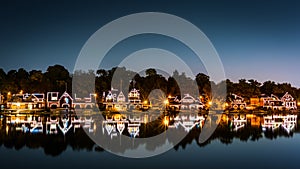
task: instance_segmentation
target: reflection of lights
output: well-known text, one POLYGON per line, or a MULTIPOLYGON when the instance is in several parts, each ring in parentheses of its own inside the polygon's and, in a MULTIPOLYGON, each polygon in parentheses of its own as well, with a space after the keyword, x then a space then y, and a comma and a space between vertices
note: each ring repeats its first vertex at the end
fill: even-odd
POLYGON ((148 115, 145 115, 144 118, 144 122, 145 124, 148 123, 148 115))
POLYGON ((225 106, 228 107, 230 105, 227 103, 225 103, 225 106))
POLYGON ((222 118, 222 120, 228 122, 228 116, 227 115, 223 115, 222 118))
POLYGON ((20 102, 16 103, 16 106, 19 107, 20 107, 20 102))
POLYGON ((8 134, 9 128, 8 124, 6 127, 6 134, 8 134))
POLYGON ((95 122, 93 128, 94 132, 95 132, 97 128, 96 124, 95 122))

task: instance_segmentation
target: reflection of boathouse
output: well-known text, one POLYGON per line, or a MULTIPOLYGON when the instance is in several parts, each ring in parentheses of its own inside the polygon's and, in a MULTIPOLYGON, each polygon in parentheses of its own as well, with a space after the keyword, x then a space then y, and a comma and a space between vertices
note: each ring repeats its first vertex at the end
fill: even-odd
POLYGON ((102 123, 102 130, 103 134, 106 134, 110 136, 112 138, 111 139, 116 136, 121 136, 125 129, 128 133, 130 137, 135 137, 139 136, 140 128, 141 124, 144 123, 144 124, 148 122, 148 115, 144 114, 133 115, 129 115, 129 116, 116 114, 111 116, 106 116, 105 120, 102 123))
POLYGON ((231 125, 233 126, 233 130, 236 131, 240 129, 245 127, 247 123, 247 116, 244 114, 234 114, 232 118, 233 118, 232 123, 231 125))
POLYGON ((272 131, 280 127, 281 127, 287 131, 288 133, 293 130, 294 130, 297 123, 297 115, 293 115, 292 114, 288 115, 268 115, 263 117, 263 119, 262 130, 265 131, 268 129, 271 129, 272 131))
POLYGON ((175 128, 177 129, 180 125, 186 132, 190 132, 195 126, 200 127, 201 127, 201 129, 204 124, 205 119, 203 115, 187 114, 179 114, 173 119, 173 123, 172 125, 168 125, 169 128, 175 128))

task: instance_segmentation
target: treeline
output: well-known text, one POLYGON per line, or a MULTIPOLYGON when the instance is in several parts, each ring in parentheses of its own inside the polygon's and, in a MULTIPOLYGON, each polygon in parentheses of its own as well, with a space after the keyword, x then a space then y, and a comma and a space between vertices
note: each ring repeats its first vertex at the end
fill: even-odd
MULTIPOLYGON (((178 95, 186 93, 196 97, 200 94, 209 98, 211 97, 211 88, 218 89, 218 84, 211 82, 209 76, 202 73, 197 74, 194 80, 184 74, 174 70, 173 75, 167 78, 161 74, 157 73, 155 69, 146 69, 144 77, 123 67, 121 68, 113 68, 109 70, 100 69, 95 72, 91 71, 86 72, 78 71, 71 73, 61 65, 54 65, 47 68, 46 72, 42 72, 41 70, 31 70, 29 72, 22 68, 15 70, 11 70, 6 73, 3 69, 0 69, 0 92, 5 97, 10 92, 11 94, 18 93, 22 90, 25 93, 46 93, 50 91, 57 91, 61 93, 67 90, 68 93, 72 94, 72 87, 78 91, 82 94, 88 94, 88 92, 93 91, 99 95, 98 99, 102 99, 102 93, 111 90, 111 87, 124 91, 125 96, 134 87, 140 90, 142 99, 146 99, 153 89, 159 89, 166 95, 178 95), (72 86, 72 78, 74 83, 72 86), (94 89, 90 87, 94 85, 94 89), (96 79, 92 81, 89 79, 96 79)), ((247 99, 264 94, 269 95, 273 94, 278 95, 282 95, 286 92, 288 92, 296 99, 300 98, 300 89, 295 88, 288 83, 276 83, 273 81, 268 81, 261 83, 253 79, 248 80, 242 79, 235 83, 228 79, 222 83, 227 85, 227 94, 234 93, 247 99)))

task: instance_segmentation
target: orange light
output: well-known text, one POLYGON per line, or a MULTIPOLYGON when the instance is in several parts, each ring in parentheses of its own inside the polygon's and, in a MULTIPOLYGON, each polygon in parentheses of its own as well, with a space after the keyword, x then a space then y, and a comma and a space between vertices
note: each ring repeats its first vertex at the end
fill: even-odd
POLYGON ((169 122, 170 121, 166 118, 168 117, 164 117, 164 121, 163 121, 165 126, 168 126, 169 122))

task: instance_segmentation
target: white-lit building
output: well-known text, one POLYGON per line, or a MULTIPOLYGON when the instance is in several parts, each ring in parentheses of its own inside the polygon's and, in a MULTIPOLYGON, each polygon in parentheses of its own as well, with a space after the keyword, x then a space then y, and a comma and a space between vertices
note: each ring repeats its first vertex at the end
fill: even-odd
POLYGON ((230 103, 230 108, 235 110, 239 109, 242 110, 246 108, 246 103, 243 97, 239 96, 235 94, 231 94, 230 99, 229 97, 230 103))
POLYGON ((59 103, 59 107, 64 108, 72 108, 74 107, 73 102, 73 98, 65 91, 60 97, 58 101, 59 103))
POLYGON ((283 101, 283 106, 288 110, 296 110, 297 108, 296 100, 295 100, 287 91, 281 99, 282 103, 283 101))
POLYGON ((7 102, 6 107, 9 109, 26 109, 30 110, 35 109, 40 109, 45 108, 45 103, 44 94, 42 93, 37 93, 31 94, 25 93, 27 94, 13 94, 11 100, 7 102))
POLYGON ((190 95, 189 94, 185 94, 183 98, 180 100, 181 108, 182 109, 197 110, 202 109, 204 108, 204 104, 199 101, 201 100, 196 99, 190 95))
POLYGON ((84 109, 89 108, 94 108, 96 105, 96 94, 92 93, 90 93, 88 97, 78 97, 76 96, 78 95, 74 94, 74 98, 73 102, 74 108, 83 108, 81 109, 86 108, 84 109))
POLYGON ((275 95, 271 94, 271 96, 262 96, 260 99, 261 105, 263 108, 275 110, 282 110, 284 106, 283 107, 283 102, 275 95))

